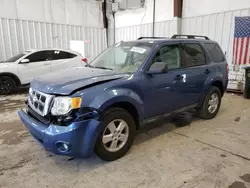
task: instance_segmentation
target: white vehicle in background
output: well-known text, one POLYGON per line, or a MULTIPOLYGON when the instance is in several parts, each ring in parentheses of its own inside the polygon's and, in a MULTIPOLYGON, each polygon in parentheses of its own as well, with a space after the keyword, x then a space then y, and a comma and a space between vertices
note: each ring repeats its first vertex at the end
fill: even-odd
POLYGON ((78 53, 73 51, 57 49, 44 49, 40 50, 28 50, 13 57, 4 61, 0 62, 0 94, 8 94, 14 90, 17 87, 28 84, 31 82, 34 77, 48 73, 53 72, 60 70, 74 67, 85 66, 86 58, 84 58, 78 53))

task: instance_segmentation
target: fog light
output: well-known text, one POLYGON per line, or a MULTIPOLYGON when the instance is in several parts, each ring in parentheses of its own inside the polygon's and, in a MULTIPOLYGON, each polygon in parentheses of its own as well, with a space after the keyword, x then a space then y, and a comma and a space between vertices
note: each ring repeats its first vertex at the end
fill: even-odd
POLYGON ((57 146, 58 151, 63 152, 67 152, 71 149, 70 148, 69 144, 61 142, 57 142, 59 143, 56 143, 56 148, 57 146))

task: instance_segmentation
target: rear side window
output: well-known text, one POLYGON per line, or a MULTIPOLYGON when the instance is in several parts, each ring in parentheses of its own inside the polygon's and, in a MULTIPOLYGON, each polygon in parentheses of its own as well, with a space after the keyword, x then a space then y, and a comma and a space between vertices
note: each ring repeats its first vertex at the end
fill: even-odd
POLYGON ((39 51, 41 52, 36 52, 27 57, 27 60, 28 58, 30 62, 35 62, 46 61, 50 59, 50 51, 39 51))
POLYGON ((77 56, 74 54, 62 51, 56 50, 57 51, 53 51, 52 58, 53 60, 66 59, 73 58, 77 56))
POLYGON ((183 49, 184 59, 187 67, 189 67, 196 66, 205 64, 206 63, 205 58, 205 54, 200 45, 196 44, 185 44, 183 45, 183 49))
POLYGON ((214 43, 205 43, 204 46, 211 56, 212 60, 215 62, 220 62, 225 61, 225 57, 221 49, 218 44, 214 43))

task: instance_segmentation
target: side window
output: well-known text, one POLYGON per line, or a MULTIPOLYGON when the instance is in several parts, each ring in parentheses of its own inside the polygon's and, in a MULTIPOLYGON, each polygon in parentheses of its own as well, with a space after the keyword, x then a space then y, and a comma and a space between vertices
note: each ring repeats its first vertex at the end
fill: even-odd
POLYGON ((160 69, 163 69, 165 66, 166 65, 168 66, 168 70, 177 69, 181 67, 180 54, 179 46, 177 45, 167 45, 169 46, 164 46, 160 48, 158 52, 157 52, 149 69, 151 71, 156 71, 160 69))
POLYGON ((206 49, 209 53, 210 54, 213 61, 216 62, 220 62, 225 61, 225 57, 221 49, 218 45, 219 44, 213 43, 205 43, 204 45, 206 49))
POLYGON ((33 62, 46 61, 50 59, 49 55, 49 51, 39 51, 41 52, 36 52, 27 57, 31 63, 33 62))
POLYGON ((64 59, 73 58, 77 55, 74 54, 62 51, 56 50, 57 51, 53 51, 52 56, 53 58, 51 59, 55 60, 64 59))
POLYGON ((184 44, 183 47, 183 51, 184 57, 186 64, 187 67, 197 66, 198 65, 202 65, 206 63, 205 58, 205 54, 200 45, 196 44, 184 44))

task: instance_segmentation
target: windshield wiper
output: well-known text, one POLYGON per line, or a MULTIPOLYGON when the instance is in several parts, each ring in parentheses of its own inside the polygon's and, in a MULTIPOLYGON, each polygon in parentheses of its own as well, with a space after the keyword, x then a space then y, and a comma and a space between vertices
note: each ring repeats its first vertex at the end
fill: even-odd
POLYGON ((95 66, 93 66, 88 63, 86 63, 85 67, 95 68, 93 67, 95 66))
POLYGON ((112 70, 114 69, 110 68, 99 66, 94 66, 93 68, 103 69, 108 70, 112 70))

